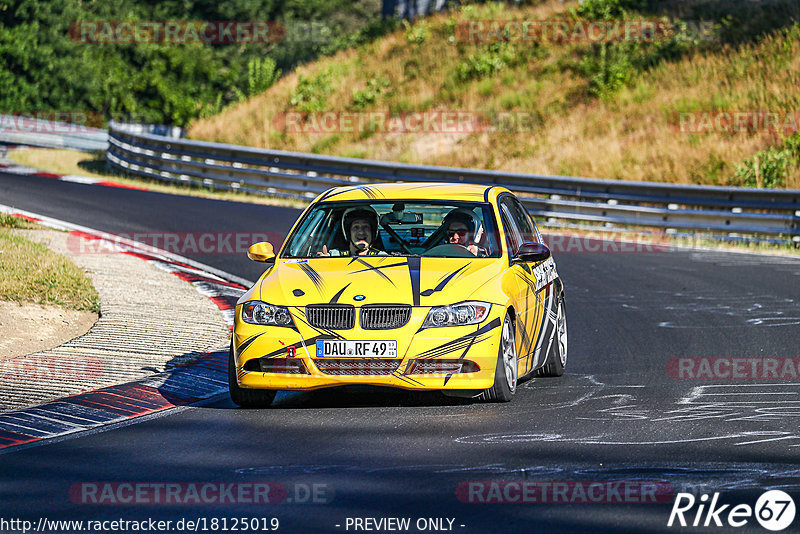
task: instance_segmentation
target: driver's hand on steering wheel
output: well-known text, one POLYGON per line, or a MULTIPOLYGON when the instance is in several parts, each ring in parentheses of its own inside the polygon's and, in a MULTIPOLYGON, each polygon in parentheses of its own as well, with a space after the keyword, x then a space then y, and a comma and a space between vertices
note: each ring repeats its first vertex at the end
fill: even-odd
POLYGON ((319 256, 330 256, 330 254, 328 250, 326 245, 323 245, 322 250, 323 251, 318 251, 316 255, 319 256))
POLYGON ((472 243, 472 233, 468 230, 466 226, 460 223, 454 223, 448 228, 447 235, 447 242, 450 244, 466 248, 472 255, 478 256, 480 248, 474 243, 472 243))

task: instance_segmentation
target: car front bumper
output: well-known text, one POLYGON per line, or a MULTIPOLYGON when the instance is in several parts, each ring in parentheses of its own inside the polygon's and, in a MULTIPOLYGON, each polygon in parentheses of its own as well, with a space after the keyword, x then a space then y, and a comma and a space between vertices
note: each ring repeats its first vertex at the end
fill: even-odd
POLYGON ((493 305, 488 317, 481 324, 464 326, 418 329, 429 312, 430 307, 414 307, 408 323, 402 328, 390 330, 362 330, 357 324, 354 329, 334 331, 347 340, 397 340, 397 358, 378 362, 374 359, 344 358, 317 358, 315 340, 331 336, 297 320, 299 310, 290 308, 296 328, 262 326, 245 323, 241 318, 241 304, 236 309, 233 345, 238 385, 243 388, 293 390, 308 390, 354 384, 384 386, 415 390, 481 390, 493 386, 498 353, 503 315, 502 306, 493 305), (302 362, 302 372, 276 372, 271 369, 285 365, 290 359, 292 363, 302 362), (461 368, 472 372, 452 372, 459 367, 457 362, 463 362, 461 368))

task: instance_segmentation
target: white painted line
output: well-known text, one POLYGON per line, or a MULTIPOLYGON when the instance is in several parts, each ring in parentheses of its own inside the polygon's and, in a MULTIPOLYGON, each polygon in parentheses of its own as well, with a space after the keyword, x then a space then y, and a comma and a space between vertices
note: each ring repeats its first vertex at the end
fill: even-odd
POLYGON ((91 185, 95 184, 101 181, 100 179, 77 175, 64 175, 57 178, 62 181, 91 185))
MULTIPOLYGON (((758 396, 771 395, 788 395, 793 396, 797 395, 797 392, 771 392, 765 391, 763 392, 741 392, 719 393, 703 393, 702 396, 735 396, 733 397, 748 395, 758 396)), ((800 400, 797 401, 800 402, 800 400)))
POLYGON ((798 436, 791 435, 789 436, 785 436, 760 440, 744 442, 740 442, 735 444, 737 446, 746 445, 769 442, 782 440, 793 439, 797 439, 798 436))

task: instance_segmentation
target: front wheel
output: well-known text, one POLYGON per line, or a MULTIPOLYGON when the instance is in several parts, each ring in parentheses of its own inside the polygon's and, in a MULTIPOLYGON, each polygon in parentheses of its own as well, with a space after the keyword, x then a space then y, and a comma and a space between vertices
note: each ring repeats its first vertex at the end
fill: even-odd
POLYGON ((230 396, 233 402, 239 406, 245 408, 262 408, 270 406, 274 399, 277 393, 275 390, 266 390, 242 388, 238 385, 236 368, 233 351, 233 343, 229 350, 228 375, 228 380, 230 396))
POLYGON ((518 366, 515 339, 514 324, 510 317, 507 313, 503 323, 498 357, 493 386, 483 391, 480 397, 485 402, 510 402, 516 390, 518 375, 518 366))
POLYGON ((557 310, 556 329, 553 340, 550 347, 545 365, 536 371, 536 376, 547 377, 559 377, 564 374, 567 361, 567 336, 566 315, 563 294, 559 299, 557 310))

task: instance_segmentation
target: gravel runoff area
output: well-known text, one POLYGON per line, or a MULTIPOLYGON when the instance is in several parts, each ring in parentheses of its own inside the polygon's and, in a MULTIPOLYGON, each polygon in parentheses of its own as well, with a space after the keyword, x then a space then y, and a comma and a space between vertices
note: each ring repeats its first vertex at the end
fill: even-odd
POLYGON ((0 371, 0 411, 7 411, 36 405, 72 394, 138 379, 190 361, 201 354, 227 346, 230 334, 225 318, 213 301, 199 293, 192 285, 144 260, 129 254, 113 252, 86 253, 93 248, 82 246, 83 237, 54 230, 18 230, 29 239, 46 244, 50 249, 69 258, 77 265, 87 271, 101 299, 100 318, 86 333, 55 348, 3 359, 0 371))
POLYGON ((7 371, 5 362, 21 356, 50 349, 86 333, 98 319, 98 313, 82 310, 69 309, 50 304, 46 305, 23 302, 0 301, 0 381, 7 371))

